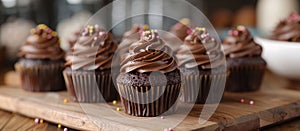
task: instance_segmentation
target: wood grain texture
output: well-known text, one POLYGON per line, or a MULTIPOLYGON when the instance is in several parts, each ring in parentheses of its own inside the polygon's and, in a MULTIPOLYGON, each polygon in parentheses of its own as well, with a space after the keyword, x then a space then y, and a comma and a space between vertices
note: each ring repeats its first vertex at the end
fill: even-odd
MULTIPOLYGON (((45 121, 43 122, 45 123, 38 123, 38 124, 34 122, 34 119, 23 116, 19 114, 9 112, 0 110, 0 130, 3 131, 54 131, 54 130, 58 131, 62 131, 64 129, 60 128, 57 128, 57 126, 50 124, 45 121)), ((73 129, 69 129, 70 131, 73 129)))
MULTIPOLYGON (((222 100, 217 109, 209 120, 204 123, 199 123, 199 116, 203 108, 203 105, 195 105, 194 107, 187 117, 175 127, 175 130, 256 130, 262 127, 270 125, 300 116, 300 92, 283 87, 293 86, 287 81, 268 72, 265 77, 260 91, 249 93, 232 93, 226 92, 222 100), (254 101, 254 105, 249 104, 250 99, 254 101), (245 99, 244 103, 240 103, 240 99, 245 99)), ((0 87, 0 108, 25 115, 33 118, 38 117, 54 123, 61 123, 61 124, 72 128, 86 130, 129 130, 133 129, 142 130, 161 130, 160 126, 168 128, 169 122, 177 123, 176 119, 180 117, 180 113, 168 115, 165 120, 158 118, 151 118, 155 121, 148 123, 143 123, 142 121, 150 118, 138 118, 126 115, 122 112, 111 111, 118 107, 122 108, 120 104, 115 105, 97 104, 81 104, 72 102, 64 103, 63 99, 68 98, 68 94, 64 92, 36 93, 26 92, 19 88, 12 88, 8 86, 4 87, 0 87), (137 120, 132 122, 126 120, 125 118, 131 118, 137 120), (118 115, 111 115, 112 112, 118 115)))

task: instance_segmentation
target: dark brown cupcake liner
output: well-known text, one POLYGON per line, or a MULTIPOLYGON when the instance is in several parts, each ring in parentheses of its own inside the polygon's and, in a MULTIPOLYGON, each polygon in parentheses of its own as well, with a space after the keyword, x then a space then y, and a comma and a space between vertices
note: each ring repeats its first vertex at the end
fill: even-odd
POLYGON ((226 73, 222 74, 201 74, 197 75, 189 74, 187 75, 183 74, 183 83, 181 100, 184 102, 202 104, 207 103, 209 104, 218 103, 220 99, 219 98, 223 96, 224 89, 227 75, 226 73), (209 95, 210 91, 211 93, 209 97, 209 95))
POLYGON ((56 91, 64 90, 66 89, 64 81, 62 72, 64 68, 64 63, 62 62, 60 63, 44 64, 35 66, 31 66, 29 67, 23 66, 19 63, 16 63, 15 66, 16 71, 20 73, 22 87, 24 90, 36 92, 56 91))
POLYGON ((230 72, 230 74, 227 80, 226 85, 226 91, 237 92, 245 92, 256 91, 260 89, 260 85, 261 85, 265 70, 266 66, 265 64, 258 64, 256 65, 242 66, 238 66, 228 67, 228 69, 230 72))
POLYGON ((176 103, 180 93, 181 87, 181 83, 179 84, 169 85, 165 86, 143 87, 137 87, 129 85, 123 85, 119 83, 118 84, 118 88, 121 98, 121 100, 127 114, 140 117, 153 117, 158 116, 165 113, 171 113, 176 111, 176 103), (139 95, 140 92, 145 92, 141 95, 142 94, 139 95))
POLYGON ((110 71, 111 70, 102 72, 101 71, 89 72, 75 71, 67 70, 67 69, 63 72, 68 92, 72 98, 73 101, 82 102, 90 102, 88 103, 103 102, 117 100, 119 97, 118 93, 113 83, 112 78, 110 71))

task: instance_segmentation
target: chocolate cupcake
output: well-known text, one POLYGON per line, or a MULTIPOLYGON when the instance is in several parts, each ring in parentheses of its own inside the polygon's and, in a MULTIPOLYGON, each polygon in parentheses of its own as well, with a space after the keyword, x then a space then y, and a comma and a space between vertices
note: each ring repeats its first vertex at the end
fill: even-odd
POLYGON ((128 53, 129 49, 129 46, 135 42, 139 41, 140 35, 140 34, 142 30, 139 26, 140 25, 135 25, 131 28, 132 29, 128 31, 123 34, 122 40, 118 47, 117 52, 116 50, 117 54, 117 62, 120 62, 123 55, 127 53, 128 53))
POLYGON ((124 108, 126 113, 134 116, 147 117, 152 117, 160 115, 166 112, 171 112, 175 111, 176 107, 176 102, 180 92, 181 86, 181 82, 180 73, 177 66, 176 62, 173 56, 173 53, 169 47, 165 45, 163 41, 158 37, 157 31, 152 30, 143 32, 141 39, 130 46, 129 51, 122 60, 121 65, 120 74, 117 79, 118 88, 124 108))
POLYGON ((64 59, 65 53, 60 47, 60 42, 56 32, 52 30, 44 24, 39 24, 36 28, 31 30, 31 35, 27 39, 24 45, 20 49, 20 51, 18 55, 21 59, 15 64, 15 68, 21 75, 22 88, 28 91, 55 91, 64 90, 65 88, 62 72, 64 68, 64 59))
POLYGON ((163 36, 163 40, 166 41, 167 45, 173 49, 175 51, 179 50, 178 49, 182 44, 186 36, 188 36, 189 31, 191 31, 190 26, 191 28, 191 24, 189 19, 185 18, 183 19, 182 19, 177 23, 173 26, 171 28, 169 32, 170 33, 165 33, 163 36))
POLYGON ((93 26, 88 26, 82 31, 81 35, 71 49, 71 51, 66 57, 66 64, 67 68, 63 72, 68 91, 74 101, 83 102, 102 102, 115 100, 119 97, 116 88, 114 87, 113 80, 111 74, 111 68, 113 68, 111 64, 114 53, 117 48, 117 42, 115 41, 110 33, 100 29, 98 25, 93 26))
POLYGON ((254 42, 253 38, 247 28, 243 26, 239 26, 232 28, 229 32, 229 36, 224 40, 223 45, 224 52, 226 56, 227 63, 227 67, 230 72, 230 74, 226 83, 226 90, 234 92, 244 92, 255 91, 259 89, 262 81, 266 66, 266 62, 264 60, 261 56, 262 50, 261 46, 254 42))
POLYGON ((202 104, 207 103, 215 103, 219 102, 219 98, 223 95, 223 91, 225 86, 226 76, 225 57, 221 49, 221 44, 217 42, 214 38, 209 35, 205 28, 200 28, 198 27, 193 30, 191 34, 186 37, 184 43, 177 52, 176 56, 178 60, 178 64, 183 76, 184 83, 182 88, 183 92, 182 100, 185 102, 198 103, 202 104), (213 94, 209 95, 210 91, 213 94))
POLYGON ((298 14, 296 13, 292 13, 289 17, 284 20, 280 21, 280 23, 276 26, 271 35, 270 38, 274 40, 284 41, 295 42, 300 42, 300 18, 298 14))

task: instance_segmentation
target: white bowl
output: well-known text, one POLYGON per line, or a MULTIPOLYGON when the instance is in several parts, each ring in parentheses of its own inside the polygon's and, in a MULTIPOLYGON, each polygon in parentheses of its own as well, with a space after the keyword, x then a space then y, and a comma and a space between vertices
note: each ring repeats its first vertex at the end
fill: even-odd
POLYGON ((296 80, 300 80, 300 42, 294 42, 278 41, 257 37, 256 36, 255 41, 263 47, 263 51, 262 56, 267 62, 268 68, 275 73, 289 79, 296 80))

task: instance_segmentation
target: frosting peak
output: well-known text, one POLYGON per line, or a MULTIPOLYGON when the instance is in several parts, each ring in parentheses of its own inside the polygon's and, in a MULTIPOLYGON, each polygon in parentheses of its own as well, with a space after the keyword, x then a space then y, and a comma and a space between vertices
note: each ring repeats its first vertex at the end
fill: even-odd
POLYGON ((186 37, 183 45, 181 45, 181 46, 177 52, 177 58, 179 62, 179 66, 187 68, 193 68, 197 67, 203 69, 210 69, 219 67, 225 63, 225 58, 223 52, 221 51, 220 44, 212 37, 210 35, 206 30, 207 29, 203 28, 196 27, 191 33, 191 34, 186 37))
POLYGON ((274 29, 270 38, 276 40, 285 41, 296 42, 300 42, 300 18, 298 14, 296 13, 292 13, 289 17, 284 20, 280 21, 278 25, 274 29))
POLYGON ((165 45, 165 44, 160 38, 156 30, 153 30, 149 31, 145 31, 143 32, 140 40, 139 41, 132 44, 129 49, 129 53, 126 54, 123 58, 121 64, 121 72, 130 72, 149 73, 155 71, 159 71, 163 73, 167 73, 172 71, 175 70, 177 65, 173 56, 173 53, 169 47, 165 45))
POLYGON ((54 60, 63 59, 65 54, 65 53, 60 47, 60 41, 57 35, 57 33, 45 25, 44 24, 40 24, 35 28, 31 30, 31 34, 27 39, 25 43, 20 49, 20 51, 18 55, 20 57, 30 59, 43 59, 54 60))
POLYGON ((262 51, 262 47, 256 43, 255 43, 251 34, 245 26, 235 26, 237 27, 233 27, 228 33, 228 37, 224 39, 223 46, 224 52, 227 58, 228 57, 233 58, 246 57, 261 56, 262 51))
POLYGON ((71 52, 66 58, 67 63, 64 65, 69 66, 71 66, 72 71, 73 70, 102 70, 111 68, 111 64, 114 53, 117 48, 117 44, 113 39, 111 34, 101 29, 100 29, 98 25, 93 25, 95 26, 89 26, 85 27, 80 36, 75 44, 71 49, 71 52))

